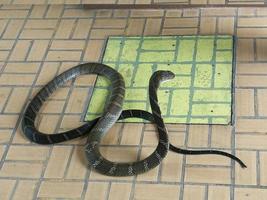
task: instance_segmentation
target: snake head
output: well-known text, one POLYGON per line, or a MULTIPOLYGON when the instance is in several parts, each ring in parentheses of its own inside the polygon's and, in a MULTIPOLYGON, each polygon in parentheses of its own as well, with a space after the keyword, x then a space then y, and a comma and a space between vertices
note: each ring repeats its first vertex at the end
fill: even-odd
POLYGON ((174 78, 175 76, 175 74, 173 72, 165 70, 158 70, 160 71, 156 71, 152 76, 153 76, 157 77, 158 81, 163 82, 167 81, 174 78))

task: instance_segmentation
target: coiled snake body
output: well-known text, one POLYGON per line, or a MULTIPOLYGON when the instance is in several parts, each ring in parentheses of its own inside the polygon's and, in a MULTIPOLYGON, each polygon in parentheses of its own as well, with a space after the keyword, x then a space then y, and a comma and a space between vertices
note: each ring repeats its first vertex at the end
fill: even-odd
POLYGON ((166 127, 161 116, 161 112, 158 103, 156 92, 159 86, 160 82, 174 78, 174 74, 169 71, 158 71, 153 74, 149 83, 149 97, 151 106, 152 114, 142 110, 126 110, 122 111, 125 91, 125 85, 122 76, 115 70, 103 64, 95 63, 84 63, 86 64, 81 64, 62 73, 43 87, 35 96, 28 105, 22 119, 22 129, 26 137, 33 142, 41 144, 51 144, 58 143, 76 138, 88 134, 88 139, 85 148, 86 155, 89 165, 102 174, 113 176, 130 176, 143 173, 157 166, 167 154, 169 148, 175 152, 185 154, 220 154, 231 158, 237 161, 242 167, 246 167, 241 160, 234 156, 225 152, 213 150, 200 151, 196 150, 186 150, 178 148, 170 144, 169 143, 166 127), (62 133, 51 134, 42 133, 36 129, 34 123, 37 115, 42 105, 55 90, 66 83, 68 81, 82 74, 97 74, 105 77, 110 80, 112 88, 109 100, 101 117, 93 120, 79 127, 62 133), (99 151, 99 145, 101 140, 110 128, 115 124, 117 120, 129 118, 130 117, 135 117, 144 119, 155 123, 159 134, 159 141, 157 147, 153 153, 145 159, 131 163, 120 163, 112 162, 104 158, 99 151))

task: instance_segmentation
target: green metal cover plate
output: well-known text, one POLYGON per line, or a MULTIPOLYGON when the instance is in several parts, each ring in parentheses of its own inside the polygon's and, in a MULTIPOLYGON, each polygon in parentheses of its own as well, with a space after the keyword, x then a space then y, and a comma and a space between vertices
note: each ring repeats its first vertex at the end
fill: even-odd
MULTIPOLYGON (((169 81, 162 83, 158 92, 159 103, 165 123, 213 124, 230 124, 232 119, 232 94, 233 90, 232 85, 233 70, 234 40, 233 36, 222 35, 214 36, 164 36, 116 37, 109 37, 106 46, 103 57, 103 63, 108 65, 120 72, 124 78, 126 86, 126 94, 123 109, 141 109, 151 112, 148 95, 148 83, 152 73, 158 70, 169 70, 176 74, 175 78, 169 81)), ((108 97, 109 92, 109 81, 102 77, 98 76, 90 101, 86 116, 86 120, 90 120, 101 115, 108 97)), ((144 120, 134 118, 123 121, 132 122, 139 122, 144 120)))

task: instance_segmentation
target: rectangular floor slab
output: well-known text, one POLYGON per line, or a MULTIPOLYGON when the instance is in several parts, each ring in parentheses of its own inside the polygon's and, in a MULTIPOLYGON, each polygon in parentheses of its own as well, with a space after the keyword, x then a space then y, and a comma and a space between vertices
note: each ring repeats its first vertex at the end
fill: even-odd
MULTIPOLYGON (((174 79, 163 83, 158 91, 159 103, 165 123, 172 123, 213 124, 227 124, 231 123, 232 107, 232 87, 234 40, 232 36, 224 35, 216 35, 214 36, 190 36, 126 37, 109 37, 103 57, 103 62, 117 70, 123 75, 126 85, 126 95, 123 109, 140 109, 150 111, 150 107, 148 95, 148 87, 149 79, 153 73, 158 70, 169 70, 176 74, 174 79)), ((108 93, 109 87, 109 83, 104 77, 98 77, 88 109, 86 121, 94 118, 102 113, 108 93)), ((140 122, 140 119, 130 119, 131 122, 140 122)))

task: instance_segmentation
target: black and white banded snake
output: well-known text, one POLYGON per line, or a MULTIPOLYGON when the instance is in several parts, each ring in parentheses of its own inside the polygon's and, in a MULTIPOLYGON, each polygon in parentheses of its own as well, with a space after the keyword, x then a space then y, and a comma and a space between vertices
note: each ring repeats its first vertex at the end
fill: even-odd
POLYGON ((161 111, 158 103, 158 99, 156 93, 161 81, 162 82, 174 78, 175 75, 169 71, 158 71, 154 73, 150 79, 149 86, 149 96, 152 114, 146 111, 140 110, 122 110, 125 92, 125 86, 123 78, 117 71, 106 65, 98 63, 83 63, 64 72, 45 85, 33 98, 28 105, 22 119, 22 129, 26 137, 33 142, 40 144, 53 144, 62 142, 83 136, 88 134, 88 139, 85 147, 85 151, 89 166, 93 168, 100 173, 111 176, 131 176, 143 173, 159 165, 163 158, 166 156, 169 149, 177 153, 193 155, 208 154, 216 154, 226 156, 238 162, 243 167, 247 166, 238 158, 231 154, 222 151, 214 150, 187 150, 178 148, 169 143, 166 127, 161 116, 161 111), (77 128, 64 132, 53 134, 40 133, 35 126, 35 120, 39 111, 43 104, 56 89, 63 85, 68 81, 82 74, 95 74, 103 76, 110 80, 112 88, 110 92, 109 100, 101 117, 88 122, 77 128), (145 159, 131 163, 118 163, 109 161, 102 156, 99 150, 99 145, 102 138, 117 121, 123 119, 130 118, 132 117, 141 118, 155 123, 156 124, 159 137, 159 142, 154 152, 145 159))

